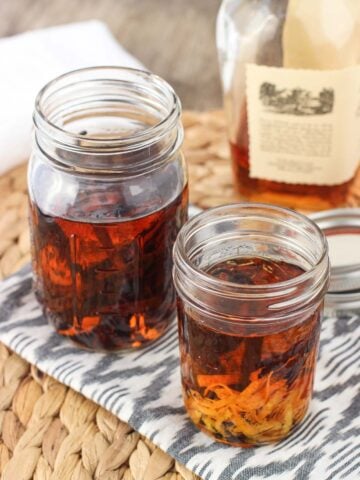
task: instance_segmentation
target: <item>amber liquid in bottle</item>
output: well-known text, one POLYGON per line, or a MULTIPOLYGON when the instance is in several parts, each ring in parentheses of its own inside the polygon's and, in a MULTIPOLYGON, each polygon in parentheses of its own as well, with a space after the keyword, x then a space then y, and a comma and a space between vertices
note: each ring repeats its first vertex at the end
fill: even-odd
MULTIPOLYGON (((266 335, 249 334, 244 326, 234 334, 209 328, 205 317, 200 322, 185 311, 179 304, 180 345, 184 400, 188 412, 195 425, 221 442, 241 446, 257 445, 277 441, 287 436, 302 419, 306 413, 312 392, 320 328, 320 310, 299 324, 286 330, 266 335)), ((241 284, 256 285, 264 285, 291 279, 304 272, 300 267, 285 262, 259 258, 235 258, 215 265, 209 269, 208 273, 217 278, 241 284)), ((246 314, 247 306, 244 301, 239 308, 246 314)), ((251 312, 255 317, 257 312, 251 312)))
MULTIPOLYGON (((168 205, 148 215, 130 220, 113 223, 77 222, 44 214, 35 205, 31 204, 32 242, 36 293, 47 317, 58 333, 69 338, 80 346, 94 350, 107 351, 138 347, 158 338, 166 329, 174 315, 175 297, 171 276, 172 268, 172 247, 178 232, 187 217, 187 188, 168 205)), ((91 206, 91 210, 81 214, 101 218, 101 207, 91 206)), ((98 203, 111 201, 107 193, 98 203)), ((129 212, 125 216, 136 216, 137 211, 129 212)), ((113 208, 122 208, 121 203, 113 208)))
POLYGON ((294 184, 252 178, 250 177, 249 154, 247 121, 245 116, 244 120, 245 125, 240 139, 238 143, 234 143, 230 142, 230 148, 234 174, 236 185, 240 195, 252 201, 271 203, 281 205, 300 210, 319 210, 339 207, 345 204, 349 190, 353 182, 352 180, 339 185, 327 186, 314 185, 294 184))

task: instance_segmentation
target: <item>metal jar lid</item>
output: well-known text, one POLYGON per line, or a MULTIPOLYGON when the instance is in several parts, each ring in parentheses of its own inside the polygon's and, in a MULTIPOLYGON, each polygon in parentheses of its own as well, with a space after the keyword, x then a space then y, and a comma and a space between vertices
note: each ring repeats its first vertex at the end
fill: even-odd
POLYGON ((353 309, 360 310, 360 208, 345 208, 324 211, 309 215, 310 218, 317 223, 319 227, 323 230, 328 240, 330 261, 331 265, 331 273, 330 284, 326 301, 331 308, 349 310, 353 309))

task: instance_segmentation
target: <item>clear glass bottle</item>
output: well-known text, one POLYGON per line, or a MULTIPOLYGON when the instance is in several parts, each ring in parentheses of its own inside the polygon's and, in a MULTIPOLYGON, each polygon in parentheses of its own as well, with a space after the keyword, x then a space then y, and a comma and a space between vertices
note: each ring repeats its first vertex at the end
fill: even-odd
POLYGON ((360 127, 356 106, 359 101, 358 87, 360 51, 357 35, 357 25, 360 21, 359 7, 352 1, 339 2, 331 1, 325 6, 324 1, 262 0, 223 0, 217 23, 217 41, 231 154, 236 185, 241 195, 253 201, 263 201, 306 210, 316 210, 337 207, 344 203, 358 167, 360 155, 356 132, 360 127))
POLYGON ((178 308, 181 370, 184 401, 189 415, 196 426, 220 442, 241 446, 259 445, 280 440, 290 434, 306 415, 312 393, 324 299, 329 279, 329 264, 327 243, 324 234, 311 220, 290 210, 263 204, 244 204, 225 206, 206 211, 189 220, 179 233, 174 250, 174 281, 178 296, 178 308))
POLYGON ((46 316, 58 333, 69 338, 78 345, 89 349, 107 351, 139 347, 161 336, 175 315, 175 294, 171 278, 172 264, 171 250, 179 229, 186 220, 188 199, 186 166, 181 151, 183 131, 180 119, 180 103, 174 91, 164 80, 147 72, 115 67, 100 67, 75 71, 59 77, 44 87, 38 95, 34 114, 35 140, 29 167, 30 220, 35 291, 46 316))

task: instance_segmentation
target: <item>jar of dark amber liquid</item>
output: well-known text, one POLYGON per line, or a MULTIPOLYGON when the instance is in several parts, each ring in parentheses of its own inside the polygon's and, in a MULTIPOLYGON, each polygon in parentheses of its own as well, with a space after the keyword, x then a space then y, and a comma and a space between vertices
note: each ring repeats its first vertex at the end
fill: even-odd
POLYGON ((311 399, 318 348, 324 296, 328 285, 329 269, 327 242, 322 232, 311 220, 290 210, 264 204, 234 204, 213 209, 200 214, 189 221, 180 232, 174 248, 174 281, 177 289, 182 383, 185 406, 194 424, 220 442, 241 446, 259 445, 278 441, 290 434, 305 416, 311 399))
POLYGON ((35 142, 29 169, 30 219, 35 292, 49 321, 60 335, 67 337, 80 346, 93 350, 108 351, 141 346, 161 336, 175 315, 175 294, 172 282, 172 247, 180 228, 187 218, 187 176, 183 157, 180 151, 183 135, 180 117, 180 103, 172 88, 161 78, 143 71, 112 67, 101 67, 75 71, 57 78, 44 87, 37 97, 34 116, 35 142))
POLYGON ((243 197, 253 201, 268 202, 306 210, 317 210, 338 207, 345 203, 359 166, 360 154, 358 134, 360 128, 359 103, 360 52, 358 26, 360 19, 359 1, 346 0, 223 0, 217 22, 217 41, 231 154, 236 186, 243 197))

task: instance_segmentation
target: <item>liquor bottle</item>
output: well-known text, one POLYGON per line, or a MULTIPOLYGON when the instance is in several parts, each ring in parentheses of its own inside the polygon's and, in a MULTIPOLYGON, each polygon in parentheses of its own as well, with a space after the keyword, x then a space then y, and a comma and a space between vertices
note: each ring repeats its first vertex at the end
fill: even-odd
POLYGON ((360 3, 356 0, 235 0, 223 0, 217 23, 217 41, 230 146, 236 184, 241 194, 250 200, 265 201, 307 210, 337 207, 344 203, 359 166, 360 152, 359 134, 360 123, 360 3))

